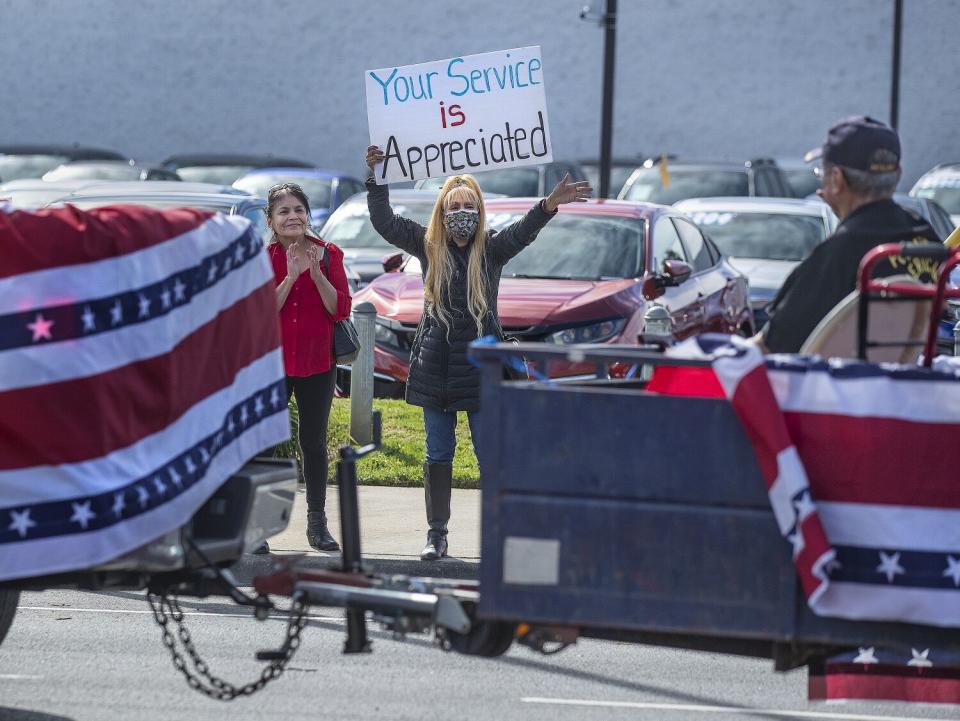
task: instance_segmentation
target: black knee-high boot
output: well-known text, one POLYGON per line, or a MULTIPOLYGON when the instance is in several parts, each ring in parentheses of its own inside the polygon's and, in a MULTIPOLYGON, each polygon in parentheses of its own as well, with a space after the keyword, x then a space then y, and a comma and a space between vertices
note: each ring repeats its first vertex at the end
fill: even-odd
POLYGON ((426 463, 424 467, 424 479, 426 514, 429 527, 426 545, 420 555, 421 560, 435 560, 445 557, 448 549, 447 534, 447 527, 450 516, 450 507, 452 480, 452 464, 440 464, 426 463))

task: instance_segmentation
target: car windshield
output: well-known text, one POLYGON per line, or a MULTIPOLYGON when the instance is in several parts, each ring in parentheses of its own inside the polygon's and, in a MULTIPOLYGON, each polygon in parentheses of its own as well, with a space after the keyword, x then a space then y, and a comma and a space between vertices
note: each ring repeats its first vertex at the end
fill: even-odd
POLYGON ((49 181, 90 180, 126 181, 140 180, 141 169, 130 165, 120 163, 115 165, 106 165, 68 164, 62 165, 44 174, 43 179, 49 181))
POLYGON ((794 169, 786 169, 783 171, 787 178, 787 180, 796 197, 803 198, 814 194, 820 187, 820 183, 819 179, 810 168, 798 168, 794 169))
MULTIPOLYGON (((374 229, 370 220, 365 195, 361 202, 348 202, 338 208, 325 224, 320 233, 324 240, 331 242, 342 248, 395 249, 374 229)), ((393 203, 393 210, 395 214, 408 218, 426 226, 428 222, 436 200, 416 200, 409 202, 398 201, 393 203)))
MULTIPOLYGON (((532 168, 511 168, 477 173, 475 177, 482 191, 489 193, 495 193, 515 197, 536 197, 540 195, 539 186, 539 171, 532 168)), ((440 189, 447 178, 431 178, 424 181, 420 187, 426 189, 440 189)))
POLYGON ((928 186, 919 188, 912 194, 922 198, 932 199, 945 209, 949 214, 960 214, 960 179, 949 181, 941 181, 936 185, 932 184, 928 186))
POLYGON ((183 181, 210 183, 222 185, 231 185, 240 178, 252 170, 251 166, 235 165, 215 165, 211 166, 185 166, 177 168, 176 171, 183 181))
MULTIPOLYGON (((644 225, 641 219, 571 213, 555 216, 539 233, 536 242, 526 248, 506 264, 503 270, 503 277, 534 277, 564 279, 606 279, 635 277, 641 274, 644 225)), ((511 213, 488 214, 488 226, 493 230, 499 230, 523 218, 523 214, 511 213)))
POLYGON ((657 167, 640 169, 626 193, 624 199, 665 204, 672 204, 686 198, 720 196, 748 196, 749 191, 746 173, 741 171, 724 171, 690 168, 672 168, 668 166, 666 174, 661 178, 661 168, 657 167))
POLYGON ((799 261, 806 257, 827 235, 822 217, 780 213, 753 213, 717 211, 697 211, 689 215, 714 242, 723 254, 729 257, 753 258, 789 261, 799 261))
POLYGON ((23 155, 0 155, 0 183, 25 178, 39 178, 47 172, 70 160, 66 156, 41 154, 23 155))
POLYGON ((256 196, 266 198, 269 190, 273 186, 280 183, 291 182, 301 186, 308 198, 312 210, 331 207, 332 181, 328 179, 298 176, 294 177, 280 173, 274 174, 264 174, 258 173, 241 178, 233 183, 233 187, 246 191, 256 196))

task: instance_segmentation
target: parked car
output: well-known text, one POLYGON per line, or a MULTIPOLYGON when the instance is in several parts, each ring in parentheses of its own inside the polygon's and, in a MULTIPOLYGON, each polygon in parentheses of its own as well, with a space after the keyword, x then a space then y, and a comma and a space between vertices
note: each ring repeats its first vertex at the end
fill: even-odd
MULTIPOLYGON (((565 174, 569 173, 572 181, 586 180, 587 176, 578 163, 567 161, 554 161, 546 164, 483 171, 475 174, 476 180, 483 191, 513 197, 543 197, 549 194, 565 174)), ((439 190, 447 178, 440 177, 420 180, 415 185, 415 189, 439 190)))
MULTIPOLYGON (((385 241, 371 224, 367 207, 366 192, 353 197, 342 204, 330 217, 319 233, 322 238, 335 244, 343 250, 345 264, 358 274, 361 288, 384 272, 383 262, 385 257, 398 253, 397 249, 385 241)), ((428 222, 437 197, 437 190, 392 190, 390 194, 394 212, 424 225, 428 222)))
POLYGON ((337 208, 349 197, 366 190, 363 181, 343 173, 316 168, 275 167, 252 170, 233 183, 234 187, 261 197, 266 197, 270 188, 277 183, 294 182, 301 186, 309 199, 313 226, 317 228, 321 228, 333 211, 337 208))
POLYGON ((896 193, 893 197, 895 202, 918 215, 930 224, 941 240, 945 240, 953 231, 957 225, 950 214, 938 203, 932 199, 924 197, 918 197, 900 193, 896 193))
POLYGON ((43 144, 45 145, 0 145, 0 182, 5 183, 18 179, 39 178, 48 171, 64 163, 80 160, 116 160, 127 161, 127 157, 114 151, 87 147, 43 144))
POLYGON ((184 181, 211 183, 223 185, 229 185, 256 168, 283 167, 299 167, 306 168, 313 167, 313 164, 299 160, 272 156, 229 154, 184 154, 170 156, 161 162, 162 166, 177 173, 184 181))
POLYGON ((763 197, 795 197, 793 192, 783 172, 773 160, 761 158, 742 163, 678 161, 668 157, 665 162, 661 157, 647 160, 633 172, 624 185, 618 197, 625 200, 670 204, 689 198, 702 197, 758 196, 763 197))
POLYGON ((0 201, 5 200, 14 208, 28 210, 41 208, 61 197, 88 185, 95 184, 101 181, 78 180, 60 181, 46 181, 36 178, 24 178, 0 184, 0 201))
POLYGON ((229 186, 175 181, 135 181, 131 182, 112 182, 89 185, 54 200, 49 205, 73 204, 84 210, 114 204, 138 204, 156 208, 189 207, 232 215, 242 215, 251 221, 265 240, 271 235, 266 223, 266 200, 229 186))
POLYGON ((774 297, 791 271, 821 242, 833 232, 839 222, 830 208, 821 200, 727 197, 689 199, 676 203, 674 208, 687 214, 716 245, 732 266, 749 279, 749 297, 757 327, 762 327, 768 318, 764 308, 774 297))
MULTIPOLYGON (((563 205, 533 243, 504 266, 498 299, 499 314, 505 333, 520 340, 564 345, 574 343, 635 343, 643 327, 645 310, 653 304, 664 306, 670 314, 673 336, 681 339, 705 331, 753 333, 753 323, 747 299, 747 283, 693 223, 672 208, 645 203, 591 200, 585 203, 563 205)), ((399 271, 382 274, 354 296, 354 303, 372 302, 378 311, 375 341, 376 392, 381 395, 401 394, 408 372, 410 347, 422 313, 423 291, 420 261, 410 256, 399 271)), ((497 230, 522 217, 537 199, 498 198, 485 200, 488 225, 497 230)), ((592 368, 572 364, 548 369, 553 377, 570 379, 592 372, 592 368)))
POLYGON ((930 199, 936 201, 950 214, 954 227, 960 226, 960 163, 948 163, 935 166, 920 177, 909 192, 911 196, 930 199))
POLYGON ((42 175, 42 180, 49 181, 65 181, 88 180, 114 181, 153 180, 180 181, 180 177, 177 173, 161 167, 137 165, 133 160, 126 161, 112 160, 84 160, 64 163, 42 175))
POLYGON ((814 172, 815 165, 798 158, 794 159, 782 159, 775 161, 783 172, 793 192, 794 197, 803 198, 813 197, 821 185, 819 177, 814 172))
MULTIPOLYGON (((643 164, 643 158, 612 158, 610 168, 610 182, 607 198, 617 198, 626 181, 634 171, 643 164)), ((586 177, 594 191, 594 196, 599 197, 600 182, 599 177, 599 159, 582 159, 579 164, 585 173, 586 177)))
MULTIPOLYGON (((88 185, 48 203, 50 205, 72 204, 82 209, 86 209, 114 204, 138 204, 156 208, 189 207, 232 215, 241 215, 251 221, 260 237, 267 243, 272 235, 266 223, 266 200, 230 186, 212 184, 162 181, 144 181, 140 182, 117 182, 88 185)), ((359 276, 350 269, 345 268, 351 293, 359 288, 359 276)))

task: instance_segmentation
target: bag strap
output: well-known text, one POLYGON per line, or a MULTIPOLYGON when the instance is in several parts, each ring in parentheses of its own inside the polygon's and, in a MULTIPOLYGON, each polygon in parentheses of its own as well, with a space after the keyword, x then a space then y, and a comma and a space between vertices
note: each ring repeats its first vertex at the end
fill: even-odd
POLYGON ((326 245, 323 245, 323 255, 324 273, 329 279, 329 258, 326 245))

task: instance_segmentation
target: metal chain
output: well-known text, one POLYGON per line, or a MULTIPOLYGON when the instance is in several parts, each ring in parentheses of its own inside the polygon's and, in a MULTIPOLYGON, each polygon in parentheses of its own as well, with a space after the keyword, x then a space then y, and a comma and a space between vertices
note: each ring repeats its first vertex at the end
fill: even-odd
POLYGON ((184 614, 177 600, 166 594, 147 593, 147 597, 155 619, 161 629, 163 643, 170 652, 174 666, 182 674, 191 688, 213 699, 229 702, 240 696, 248 696, 262 689, 266 684, 281 676, 300 644, 300 638, 307 621, 307 613, 309 606, 304 597, 298 595, 293 598, 288 620, 284 642, 279 651, 282 656, 270 662, 262 671, 259 679, 239 687, 213 675, 198 653, 184 622, 184 614), (171 620, 176 626, 180 644, 188 655, 196 673, 191 670, 177 647, 177 641, 169 628, 171 620), (205 684, 203 678, 210 684, 205 684))

